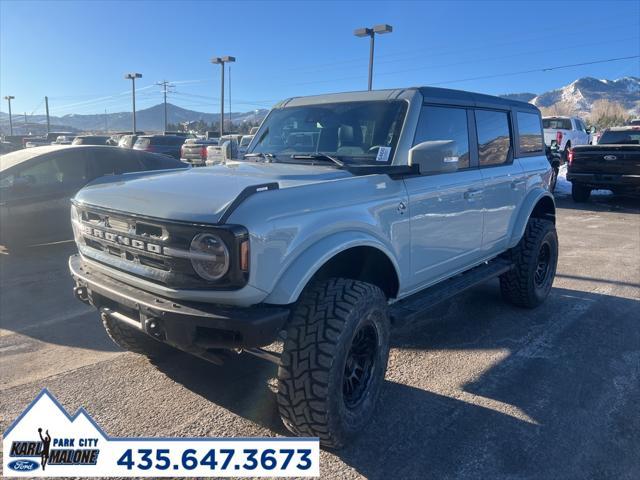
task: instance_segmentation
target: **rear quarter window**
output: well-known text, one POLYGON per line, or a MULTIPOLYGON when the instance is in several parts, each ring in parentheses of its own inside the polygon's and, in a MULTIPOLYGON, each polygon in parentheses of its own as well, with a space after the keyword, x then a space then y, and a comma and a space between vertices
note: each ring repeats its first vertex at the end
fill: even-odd
POLYGON ((533 113, 517 112, 517 119, 519 139, 519 147, 520 153, 524 153, 541 152, 543 148, 543 140, 540 119, 539 115, 533 113))

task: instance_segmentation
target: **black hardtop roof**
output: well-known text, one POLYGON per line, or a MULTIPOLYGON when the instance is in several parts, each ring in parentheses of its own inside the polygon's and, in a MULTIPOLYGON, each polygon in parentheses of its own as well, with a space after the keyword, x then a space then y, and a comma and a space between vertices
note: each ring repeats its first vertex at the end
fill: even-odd
POLYGON ((494 96, 490 95, 459 90, 431 87, 417 87, 423 95, 425 102, 432 103, 457 104, 472 105, 477 107, 486 108, 496 107, 503 108, 516 108, 520 110, 528 110, 532 112, 538 112, 538 108, 530 103, 494 96))
POLYGON ((422 87, 417 87, 363 91, 341 92, 290 98, 277 103, 273 108, 281 108, 305 105, 324 104, 338 102, 367 101, 386 101, 409 97, 417 91, 421 94, 425 102, 429 103, 487 108, 509 109, 513 108, 534 113, 539 113, 539 109, 534 105, 525 102, 494 96, 466 91, 426 86, 422 87))

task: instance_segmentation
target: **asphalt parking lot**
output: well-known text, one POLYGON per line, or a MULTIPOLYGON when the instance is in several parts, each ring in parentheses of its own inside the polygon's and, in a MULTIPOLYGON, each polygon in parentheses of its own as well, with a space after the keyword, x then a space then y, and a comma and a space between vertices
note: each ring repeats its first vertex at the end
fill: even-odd
MULTIPOLYGON (((519 310, 502 302, 496 282, 478 287, 432 311, 420 324, 394 334, 388 373, 377 415, 361 438, 340 452, 321 452, 321 475, 325 478, 602 478, 637 479, 640 475, 640 202, 610 197, 596 197, 583 206, 562 195, 558 200, 559 268, 550 299, 536 311, 519 310)), ((20 254, 0 254, 0 352, 1 396, 0 420, 2 432, 45 386, 72 412, 83 405, 110 436, 270 436, 287 434, 277 414, 274 392, 276 367, 253 356, 238 356, 221 368, 182 353, 156 364, 134 354, 120 351, 105 334, 95 312, 74 299, 65 261, 75 248, 71 242, 32 248, 20 254)))

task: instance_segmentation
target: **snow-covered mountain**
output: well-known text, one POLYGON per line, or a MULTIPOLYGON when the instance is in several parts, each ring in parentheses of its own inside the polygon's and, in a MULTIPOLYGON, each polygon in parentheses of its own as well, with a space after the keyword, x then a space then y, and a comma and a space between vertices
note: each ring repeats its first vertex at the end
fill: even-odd
POLYGON ((532 98, 526 99, 530 94, 515 94, 501 95, 505 97, 528 101, 539 107, 549 107, 562 102, 572 107, 579 114, 586 115, 590 112, 594 102, 600 99, 604 99, 622 104, 629 113, 640 114, 640 77, 624 77, 616 80, 598 79, 591 77, 583 77, 563 87, 536 95, 532 98))

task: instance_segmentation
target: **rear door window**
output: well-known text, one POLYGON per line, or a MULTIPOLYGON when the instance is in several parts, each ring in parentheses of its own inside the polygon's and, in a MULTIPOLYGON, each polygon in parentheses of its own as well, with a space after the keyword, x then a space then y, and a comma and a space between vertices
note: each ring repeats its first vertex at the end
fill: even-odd
POLYGON ((478 144, 479 161, 480 167, 494 166, 510 163, 511 159, 512 145, 511 141, 508 112, 487 110, 476 110, 475 115, 478 144))
POLYGON ((112 148, 106 148, 96 152, 91 157, 91 168, 92 178, 97 178, 106 175, 114 175, 137 171, 144 170, 144 166, 132 150, 112 148))
POLYGON ((517 112, 518 133, 520 154, 521 153, 541 152, 543 148, 543 140, 540 119, 539 115, 534 113, 517 112))

